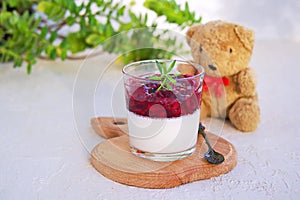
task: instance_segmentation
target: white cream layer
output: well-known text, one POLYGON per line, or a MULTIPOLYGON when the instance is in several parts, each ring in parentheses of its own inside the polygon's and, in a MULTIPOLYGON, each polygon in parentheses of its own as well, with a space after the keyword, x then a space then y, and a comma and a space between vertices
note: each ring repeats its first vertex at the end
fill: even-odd
POLYGON ((181 152, 194 147, 197 141, 199 119, 200 117, 200 109, 197 109, 193 114, 185 115, 180 117, 172 118, 152 118, 138 115, 132 112, 128 111, 128 124, 130 140, 130 145, 138 149, 146 152, 157 153, 172 153, 181 152))

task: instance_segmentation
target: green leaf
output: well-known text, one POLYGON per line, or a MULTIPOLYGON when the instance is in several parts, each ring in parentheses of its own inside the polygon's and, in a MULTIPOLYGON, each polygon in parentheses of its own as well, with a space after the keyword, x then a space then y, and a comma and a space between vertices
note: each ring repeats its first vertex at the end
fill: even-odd
POLYGON ((56 31, 54 31, 50 33, 50 35, 49 42, 52 43, 55 41, 58 35, 56 31))
POLYGON ((67 57, 67 49, 61 49, 61 56, 60 54, 61 60, 65 60, 67 57))
POLYGON ((16 68, 14 67, 18 67, 22 66, 23 61, 22 58, 18 58, 16 59, 15 59, 13 67, 16 68))
POLYGON ((90 45, 95 46, 99 45, 99 44, 106 38, 100 35, 96 34, 93 34, 95 33, 91 34, 87 37, 85 41, 86 41, 86 43, 90 45))
POLYGON ((41 28, 41 31, 39 36, 41 37, 39 38, 45 38, 48 32, 48 28, 45 26, 41 28))
POLYGON ((190 14, 188 2, 185 2, 185 12, 188 16, 190 14))
MULTIPOLYGON (((7 6, 5 1, 2 1, 4 2, 0 2, 2 3, 1 8, 1 12, 6 12, 7 10, 7 6)), ((0 22, 2 22, 1 20, 0 22)))
POLYGON ((162 77, 156 76, 152 76, 148 78, 151 80, 156 80, 157 81, 162 79, 162 77))
POLYGON ((94 15, 93 14, 89 14, 91 15, 88 15, 88 21, 90 26, 93 27, 98 24, 98 22, 94 15))
POLYGON ((61 5, 66 8, 67 8, 67 10, 71 13, 76 13, 77 6, 74 0, 62 0, 60 4, 61 5))
POLYGON ((56 60, 57 52, 56 48, 52 48, 49 55, 50 59, 54 60, 55 58, 56 60))
POLYGON ((33 64, 29 63, 27 65, 27 74, 30 74, 32 70, 32 65, 33 64))
MULTIPOLYGON (((33 23, 32 27, 31 25, 32 29, 37 29, 41 22, 41 17, 37 17, 36 20, 33 15, 31 18, 33 22, 33 23)), ((30 22, 29 24, 31 24, 30 22)))
POLYGON ((40 1, 37 7, 37 11, 44 13, 51 19, 55 21, 57 21, 61 19, 65 14, 66 10, 58 4, 53 2, 44 1, 40 1))
POLYGON ((60 44, 60 46, 59 44, 60 48, 67 49, 69 48, 69 45, 67 39, 63 39, 60 44))
MULTIPOLYGON (((165 83, 166 89, 171 90, 172 90, 172 86, 171 86, 169 81, 166 81, 165 83)), ((175 83, 176 85, 176 82, 175 83)))
POLYGON ((163 79, 163 81, 159 87, 158 87, 156 91, 158 91, 164 87, 166 83, 166 80, 168 79, 163 79))
POLYGON ((167 74, 167 70, 166 63, 162 63, 161 66, 162 64, 163 74, 167 74))
POLYGON ((38 4, 37 9, 37 11, 42 12, 47 14, 52 7, 55 7, 56 4, 52 3, 53 2, 42 1, 38 4))
POLYGON ((148 14, 146 13, 145 12, 144 21, 143 23, 146 25, 147 25, 148 19, 148 14))
POLYGON ((176 80, 171 77, 172 76, 167 75, 166 77, 171 83, 175 85, 176 84, 176 80))
POLYGON ((113 33, 115 32, 110 22, 108 21, 106 24, 105 33, 106 37, 109 37, 115 34, 113 33))
POLYGON ((85 38, 80 35, 80 33, 74 32, 76 33, 71 33, 67 36, 66 40, 68 44, 70 47, 70 49, 72 53, 76 53, 81 51, 85 49, 86 47, 85 38))
POLYGON ((173 68, 174 68, 176 61, 177 60, 173 60, 169 67, 167 71, 167 73, 170 73, 173 68))
POLYGON ((129 11, 129 13, 128 13, 131 19, 131 22, 134 23, 138 22, 138 18, 137 17, 133 12, 129 11))
POLYGON ((0 22, 3 23, 3 19, 5 21, 7 21, 7 19, 9 19, 12 15, 12 13, 7 11, 3 11, 0 13, 0 17, 1 21, 0 22))
POLYGON ((97 6, 99 7, 103 4, 103 0, 95 0, 97 6))
POLYGON ((70 26, 71 26, 76 22, 76 18, 72 16, 68 16, 65 20, 66 20, 66 23, 70 26))
POLYGON ((13 14, 8 20, 11 26, 12 24, 13 26, 18 24, 18 23, 20 19, 20 18, 19 14, 15 11, 14 10, 13 14))
POLYGON ((157 60, 155 61, 160 73, 163 74, 163 67, 157 60))
POLYGON ((117 11, 117 16, 121 16, 125 14, 124 13, 126 6, 124 5, 118 10, 117 11))
POLYGON ((3 29, 0 28, 0 47, 1 45, 1 40, 4 36, 4 34, 5 34, 3 29))
POLYGON ((75 14, 78 15, 79 15, 80 12, 84 9, 85 5, 85 3, 83 2, 79 5, 81 6, 76 7, 75 10, 75 14))

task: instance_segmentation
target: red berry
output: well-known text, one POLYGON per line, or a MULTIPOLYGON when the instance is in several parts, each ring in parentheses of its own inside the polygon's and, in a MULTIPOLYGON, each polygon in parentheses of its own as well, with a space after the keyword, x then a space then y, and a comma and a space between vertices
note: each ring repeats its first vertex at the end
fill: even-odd
MULTIPOLYGON (((128 92, 126 92, 128 103, 128 107, 129 111, 133 112, 139 115, 146 116, 154 118, 166 118, 179 117, 182 115, 191 114, 198 109, 200 105, 199 101, 201 100, 201 93, 194 87, 197 86, 197 82, 191 79, 186 80, 181 80, 175 88, 175 89, 171 91, 163 88, 157 91, 160 85, 155 83, 150 83, 144 84, 140 86, 129 96, 128 92)), ((185 75, 176 78, 185 77, 185 75)))

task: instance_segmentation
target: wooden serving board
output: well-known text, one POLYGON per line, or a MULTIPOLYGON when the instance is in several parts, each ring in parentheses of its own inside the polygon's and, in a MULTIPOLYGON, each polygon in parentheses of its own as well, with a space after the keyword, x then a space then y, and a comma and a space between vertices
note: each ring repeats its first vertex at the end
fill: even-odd
POLYGON ((127 124, 127 120, 123 118, 100 117, 91 119, 91 123, 93 128, 99 135, 108 139, 105 141, 100 143, 92 150, 91 157, 91 162, 95 169, 107 178, 120 183, 133 186, 145 188, 170 188, 198 180, 207 179, 221 175, 230 171, 237 165, 237 152, 232 144, 220 137, 208 132, 206 132, 209 139, 215 150, 223 154, 226 160, 221 164, 217 165, 208 163, 205 159, 203 155, 207 151, 207 147, 201 135, 199 135, 196 150, 192 155, 184 159, 171 162, 157 162, 135 156, 130 151, 127 124))

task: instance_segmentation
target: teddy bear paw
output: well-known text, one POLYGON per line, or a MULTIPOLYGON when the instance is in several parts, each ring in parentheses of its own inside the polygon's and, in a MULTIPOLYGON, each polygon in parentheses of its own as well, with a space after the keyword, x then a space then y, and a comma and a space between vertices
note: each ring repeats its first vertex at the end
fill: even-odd
POLYGON ((257 83, 256 76, 253 69, 251 68, 247 68, 238 73, 237 80, 236 79, 238 91, 242 94, 246 96, 254 96, 254 95, 256 92, 256 85, 257 83))
POLYGON ((242 98, 238 100, 234 104, 229 111, 229 118, 232 124, 238 129, 244 132, 247 132, 254 131, 257 127, 260 120, 260 110, 258 104, 256 100, 252 98, 242 98))

